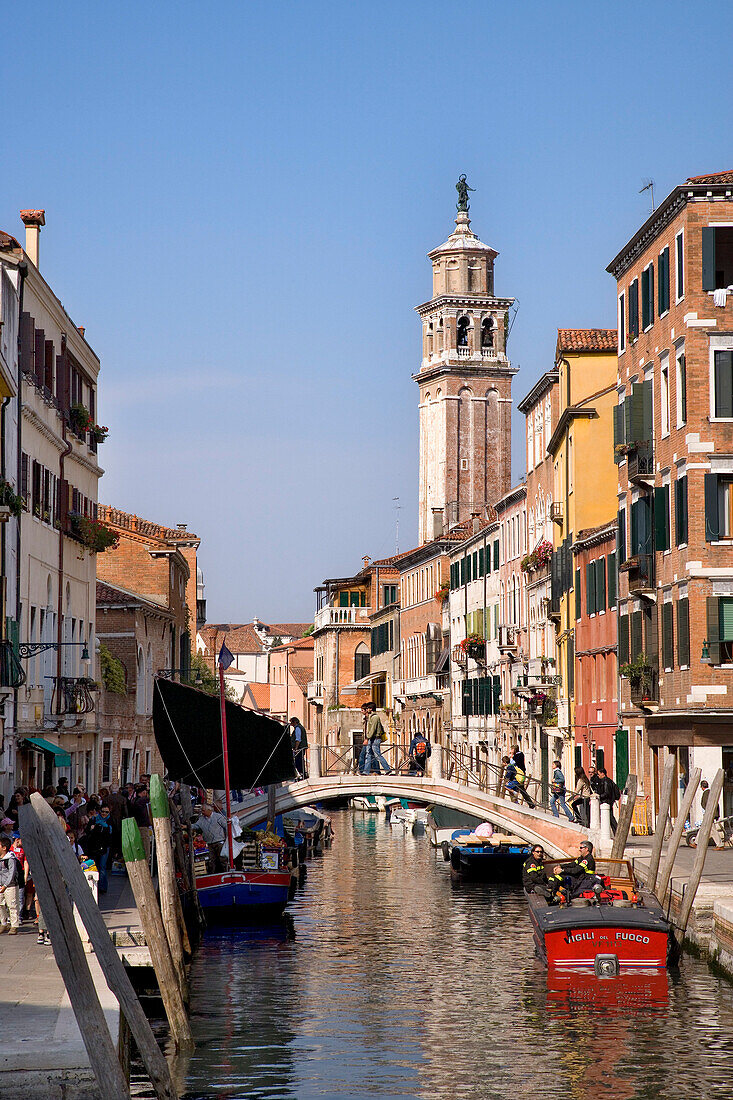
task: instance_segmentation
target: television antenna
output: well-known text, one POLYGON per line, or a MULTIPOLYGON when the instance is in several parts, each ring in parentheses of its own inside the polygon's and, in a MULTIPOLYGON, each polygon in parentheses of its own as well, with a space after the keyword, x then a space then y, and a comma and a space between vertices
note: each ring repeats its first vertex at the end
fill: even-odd
POLYGON ((653 214, 655 210, 654 190, 655 182, 653 179, 649 178, 645 180, 644 184, 638 193, 641 194, 645 191, 650 191, 651 197, 651 213, 653 214))
POLYGON ((399 512, 401 508, 399 495, 392 498, 394 503, 396 514, 396 530, 395 553, 399 555, 399 512))

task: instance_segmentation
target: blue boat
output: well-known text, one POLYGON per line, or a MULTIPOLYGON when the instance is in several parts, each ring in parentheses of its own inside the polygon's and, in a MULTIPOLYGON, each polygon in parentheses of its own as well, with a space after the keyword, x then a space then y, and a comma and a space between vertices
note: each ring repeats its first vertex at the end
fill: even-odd
POLYGON ((499 834, 489 837, 478 837, 468 829, 454 830, 450 842, 446 842, 443 847, 444 857, 450 861, 452 874, 469 880, 502 883, 520 883, 522 866, 529 854, 529 847, 518 838, 499 834))
POLYGON ((290 869, 235 870, 197 876, 196 886, 200 903, 208 923, 231 925, 260 921, 265 917, 280 916, 288 902, 291 880, 290 869))

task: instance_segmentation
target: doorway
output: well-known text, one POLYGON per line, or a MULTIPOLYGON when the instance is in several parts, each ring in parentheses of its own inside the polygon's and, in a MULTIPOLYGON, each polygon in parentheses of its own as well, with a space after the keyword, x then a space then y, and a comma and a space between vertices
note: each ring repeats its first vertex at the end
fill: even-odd
POLYGON ((624 729, 616 729, 615 734, 615 781, 620 790, 624 791, 629 773, 629 737, 628 730, 624 729))

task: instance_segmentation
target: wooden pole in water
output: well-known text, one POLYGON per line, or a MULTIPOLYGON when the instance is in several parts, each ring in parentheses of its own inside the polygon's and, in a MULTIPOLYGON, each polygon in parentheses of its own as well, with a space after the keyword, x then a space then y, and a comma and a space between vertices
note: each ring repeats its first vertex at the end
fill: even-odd
POLYGON ((721 767, 716 774, 710 788, 710 793, 703 819, 697 838, 697 849, 692 871, 685 892, 677 925, 683 939, 685 933, 698 887, 702 876, 709 842, 724 781, 725 773, 721 767))
POLYGON ((675 757, 670 754, 667 758, 662 781, 658 813, 652 847, 651 859, 646 882, 647 888, 654 893, 657 877, 670 803, 675 763, 675 757))
POLYGON ((112 941, 101 913, 67 838, 63 825, 40 793, 33 793, 31 797, 31 805, 44 828, 44 840, 60 871, 61 876, 86 928, 109 987, 118 1000, 159 1100, 177 1100, 177 1093, 172 1082, 168 1065, 158 1045, 118 952, 112 941))
POLYGON ((620 860, 623 856, 631 827, 637 794, 638 781, 636 774, 630 773, 627 778, 619 813, 619 818, 610 858, 620 860))
POLYGON ((177 906, 178 888, 175 874, 171 827, 167 794, 160 776, 153 773, 150 778, 150 806, 156 846, 161 915, 166 936, 177 975, 182 998, 184 1002, 188 1002, 188 988, 182 940, 179 927, 177 906))
POLYGON ((656 892, 660 902, 664 905, 664 899, 686 821, 690 812, 694 798, 702 773, 700 768, 695 768, 691 774, 683 800, 668 846, 664 861, 662 865, 656 892))
MULTIPOLYGON (((32 873, 43 915, 49 930, 54 957, 62 976, 100 1093, 107 1100, 130 1100, 130 1093, 85 956, 63 875, 45 838, 43 828, 32 805, 19 806, 19 821, 24 847, 32 873)), ((84 879, 84 887, 92 897, 88 883, 84 879)))
POLYGON ((158 982, 172 1037, 177 1047, 193 1044, 193 1037, 181 994, 178 978, 158 906, 138 826, 134 818, 129 818, 122 821, 122 846, 126 867, 158 982))
POLYGON ((190 785, 181 783, 181 815, 187 830, 187 851, 189 862, 189 874, 192 893, 200 927, 206 924, 196 886, 195 863, 195 856, 192 835, 192 803, 190 785))

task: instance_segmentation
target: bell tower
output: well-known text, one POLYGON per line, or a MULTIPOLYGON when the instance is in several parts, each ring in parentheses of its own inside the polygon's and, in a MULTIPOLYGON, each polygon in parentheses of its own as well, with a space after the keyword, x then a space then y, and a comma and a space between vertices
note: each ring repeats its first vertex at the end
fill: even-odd
POLYGON ((497 502, 511 486, 511 382, 516 369, 512 368, 506 354, 508 313, 515 300, 494 295, 494 263, 498 253, 479 239, 470 228, 468 187, 463 176, 459 182, 456 227, 447 240, 428 254, 432 263, 433 285, 431 300, 415 308, 422 321, 423 350, 420 371, 413 377, 419 387, 419 543, 430 541, 438 532, 438 522, 452 525, 497 502))

